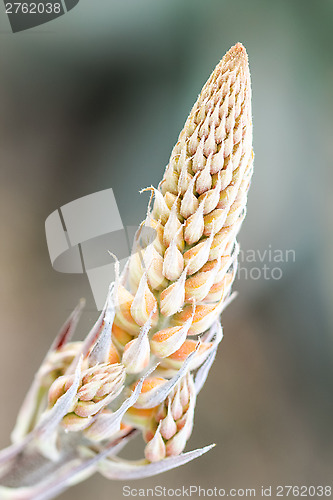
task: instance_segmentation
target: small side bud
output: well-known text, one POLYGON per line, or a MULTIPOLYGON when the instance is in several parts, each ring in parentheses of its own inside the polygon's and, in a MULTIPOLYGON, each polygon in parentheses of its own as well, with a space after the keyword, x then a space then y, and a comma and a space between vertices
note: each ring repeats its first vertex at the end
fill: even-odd
POLYGON ((91 416, 84 418, 79 416, 74 413, 70 413, 64 416, 61 422, 61 426, 63 427, 66 432, 79 432, 85 429, 91 424, 93 416, 92 418, 91 416))
POLYGON ((184 245, 182 230, 182 225, 178 218, 177 213, 177 199, 173 204, 170 215, 166 224, 165 224, 163 236, 163 241, 165 246, 168 247, 173 239, 175 234, 177 234, 177 247, 181 250, 183 249, 184 245))
POLYGON ((122 361, 123 364, 126 368, 126 373, 138 373, 148 366, 150 359, 150 345, 148 337, 148 334, 151 327, 151 319, 150 317, 142 329, 138 337, 130 342, 125 346, 122 361))
POLYGON ((184 259, 185 265, 187 269, 187 274, 191 275, 198 271, 208 260, 210 252, 211 245, 213 240, 213 233, 211 233, 210 237, 197 244, 193 247, 188 250, 184 253, 184 259))
POLYGON ((143 253, 143 257, 145 268, 147 272, 147 276, 149 285, 153 290, 158 290, 163 289, 167 285, 167 281, 163 274, 163 265, 164 263, 163 258, 157 251, 153 245, 149 245, 143 253))
POLYGON ((112 329, 112 339, 116 347, 121 351, 123 350, 125 345, 133 339, 133 336, 131 335, 125 330, 121 328, 114 323, 113 322, 112 329))
POLYGON ((160 299, 160 307, 161 313, 165 316, 172 316, 176 312, 180 310, 184 304, 185 296, 185 292, 186 268, 180 276, 177 281, 161 292, 160 299))
POLYGON ((66 392, 65 385, 67 378, 68 377, 62 376, 56 379, 52 384, 49 390, 48 395, 48 401, 50 406, 53 406, 58 399, 66 392))
POLYGON ((204 231, 204 216, 203 218, 205 199, 203 199, 195 213, 189 217, 186 221, 184 233, 184 239, 188 245, 192 245, 198 241, 201 237, 204 231))
POLYGON ((212 184, 212 178, 210 172, 211 155, 207 160, 204 169, 200 171, 200 172, 196 180, 196 190, 199 195, 203 194, 204 193, 210 189, 212 184))
POLYGON ((132 317, 138 325, 143 326, 148 320, 153 310, 156 312, 153 314, 152 323, 156 325, 158 317, 157 308, 157 302, 155 297, 149 288, 147 281, 147 273, 144 273, 142 277, 140 282, 139 287, 133 300, 130 311, 132 317))
POLYGON ((110 348, 109 350, 107 362, 110 364, 120 363, 120 357, 117 349, 113 343, 111 342, 110 348))
POLYGON ((192 215, 197 209, 199 205, 199 203, 197 197, 193 194, 194 186, 196 179, 197 176, 194 176, 190 182, 187 190, 185 193, 181 202, 180 211, 181 214, 185 219, 192 215))
POLYGON ((180 276, 184 268, 184 261, 182 253, 178 249, 176 244, 176 240, 174 237, 171 242, 164 255, 163 268, 163 274, 167 280, 173 281, 177 280, 180 276))
MULTIPOLYGON (((198 341, 187 339, 181 347, 176 351, 168 357, 163 359, 161 363, 162 367, 170 368, 172 369, 179 370, 184 362, 191 353, 194 352, 197 347, 198 341)), ((206 358, 210 348, 211 348, 212 344, 207 342, 201 342, 197 353, 194 358, 191 362, 189 366, 191 370, 198 368, 203 362, 206 358)))
POLYGON ((160 431, 158 427, 157 429, 154 436, 147 444, 145 448, 145 458, 151 462, 156 462, 162 460, 166 455, 166 449, 165 444, 161 435, 160 431))
POLYGON ((125 287, 118 283, 116 289, 114 293, 116 310, 116 314, 114 320, 114 324, 115 324, 124 330, 133 335, 138 335, 140 327, 134 320, 131 314, 131 307, 134 300, 134 296, 129 292, 127 291, 125 287))
POLYGON ((153 189, 154 193, 154 203, 152 215, 158 220, 162 220, 160 221, 165 224, 170 214, 170 211, 161 192, 157 189, 153 189))
POLYGON ((185 341, 192 321, 192 317, 181 326, 175 327, 170 327, 166 329, 160 331, 154 334, 151 340, 151 348, 153 353, 158 357, 162 358, 166 357, 170 355, 179 349, 185 341))
POLYGON ((159 389, 161 385, 162 385, 168 381, 164 378, 158 377, 149 377, 144 380, 141 391, 139 397, 136 402, 133 406, 136 408, 140 408, 149 407, 149 402, 159 389))
MULTIPOLYGON (((223 298, 221 301, 215 304, 197 305, 191 326, 188 333, 190 335, 198 334, 202 333, 210 327, 218 317, 223 307, 223 298)), ((192 312, 191 306, 185 306, 182 311, 174 315, 173 320, 174 325, 180 325, 184 323, 190 316, 192 312)))
POLYGON ((177 431, 177 425, 172 414, 171 409, 171 404, 169 399, 168 404, 167 415, 161 420, 160 427, 160 431, 163 438, 167 440, 171 439, 175 434, 177 431))
POLYGON ((216 208, 217 205, 219 201, 220 195, 221 185, 220 174, 218 174, 217 182, 216 182, 214 187, 199 197, 199 203, 201 203, 204 199, 204 207, 203 214, 205 215, 209 213, 216 208))

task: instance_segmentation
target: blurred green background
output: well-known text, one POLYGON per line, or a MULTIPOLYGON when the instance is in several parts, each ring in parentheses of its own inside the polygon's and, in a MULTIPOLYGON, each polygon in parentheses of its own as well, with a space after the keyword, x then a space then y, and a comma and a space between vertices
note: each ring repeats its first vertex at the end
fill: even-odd
MULTIPOLYGON (((241 40, 249 54, 253 94, 255 170, 249 197, 248 214, 239 238, 243 250, 294 249, 296 260, 281 263, 282 279, 239 279, 233 287, 240 295, 223 315, 224 339, 209 378, 197 404, 196 423, 188 450, 214 442, 218 445, 204 457, 176 471, 130 484, 134 487, 194 485, 222 488, 258 488, 262 485, 324 485, 332 483, 333 449, 332 420, 333 333, 332 236, 332 176, 333 0, 159 0, 81 0, 72 11, 50 23, 22 33, 12 34, 2 3, 0 7, 0 375, 0 447, 7 446, 20 402, 43 356, 62 322, 82 295, 89 301, 78 332, 82 337, 98 316, 86 276, 59 274, 52 269, 45 240, 44 223, 47 216, 63 204, 90 193, 113 187, 124 225, 134 225, 145 217, 148 194, 139 195, 139 189, 159 182, 170 153, 190 109, 211 71, 230 46, 241 40)), ((59 496, 63 499, 121 499, 123 484, 96 476, 59 496)), ((139 457, 144 443, 139 440, 133 446, 133 455, 139 457)), ((262 267, 260 263, 242 265, 262 267)))

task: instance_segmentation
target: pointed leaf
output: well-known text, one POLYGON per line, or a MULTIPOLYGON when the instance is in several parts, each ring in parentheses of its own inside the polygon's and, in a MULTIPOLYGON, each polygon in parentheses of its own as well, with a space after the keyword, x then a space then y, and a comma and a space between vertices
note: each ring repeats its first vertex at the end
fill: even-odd
POLYGON ((94 346, 89 356, 89 360, 91 365, 105 362, 107 359, 111 344, 111 330, 115 314, 115 310, 113 301, 112 296, 114 288, 113 282, 110 286, 107 302, 107 307, 104 318, 104 325, 103 329, 94 346))
POLYGON ((198 370, 195 377, 195 386, 196 394, 198 395, 205 383, 209 373, 211 367, 215 359, 216 355, 216 349, 214 349, 210 354, 203 364, 198 370))
POLYGON ((113 459, 111 458, 100 462, 98 468, 101 474, 109 479, 120 480, 139 479, 149 477, 167 471, 185 464, 211 450, 215 445, 213 444, 200 449, 195 450, 173 457, 169 457, 154 463, 150 463, 146 460, 136 461, 129 461, 121 459, 113 459))
POLYGON ((30 487, 12 488, 0 487, 0 498, 3 500, 50 500, 68 488, 86 479, 96 471, 98 462, 104 458, 118 450, 118 444, 102 449, 104 450, 93 457, 87 460, 78 459, 72 460, 61 466, 48 475, 46 479, 30 487))
POLYGON ((191 361, 197 353, 200 345, 200 340, 195 349, 187 358, 184 362, 180 369, 178 370, 177 374, 168 381, 159 386, 156 390, 152 391, 153 393, 149 400, 145 400, 144 404, 140 405, 137 402, 136 406, 139 408, 152 408, 158 405, 165 400, 168 395, 173 388, 181 377, 185 374, 191 361))
POLYGON ((15 425, 11 435, 12 442, 17 443, 27 434, 32 425, 32 421, 37 410, 36 406, 38 401, 42 399, 40 396, 41 386, 41 376, 44 366, 52 352, 65 344, 69 341, 75 330, 83 310, 85 303, 84 299, 81 299, 79 303, 66 321, 53 342, 42 362, 26 395, 19 411, 15 425))
POLYGON ((76 366, 73 382, 71 386, 56 402, 54 406, 43 414, 39 423, 34 430, 32 434, 40 436, 43 435, 43 437, 49 436, 54 431, 61 421, 64 416, 69 412, 73 402, 78 390, 81 378, 82 354, 76 366))

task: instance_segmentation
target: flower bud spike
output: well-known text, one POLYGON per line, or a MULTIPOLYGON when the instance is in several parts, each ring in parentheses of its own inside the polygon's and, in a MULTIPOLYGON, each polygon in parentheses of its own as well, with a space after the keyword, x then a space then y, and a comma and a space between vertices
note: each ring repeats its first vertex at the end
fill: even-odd
MULTIPOLYGON (((172 153, 162 181, 157 189, 147 188, 151 193, 146 218, 136 234, 132 256, 120 275, 119 262, 115 262, 116 274, 113 294, 109 293, 105 307, 85 341, 68 343, 67 325, 46 357, 22 408, 14 434, 15 446, 0 455, 0 462, 10 469, 18 464, 15 458, 22 453, 22 464, 32 464, 35 451, 43 458, 54 461, 51 476, 42 478, 45 467, 32 471, 36 484, 25 488, 28 498, 52 498, 64 488, 97 469, 109 478, 126 479, 142 478, 180 465, 200 455, 210 448, 180 455, 192 431, 196 398, 205 381, 222 337, 220 315, 232 298, 231 286, 236 275, 238 246, 236 237, 246 212, 247 195, 253 168, 251 105, 251 90, 246 52, 242 44, 236 44, 224 57, 208 80, 191 111, 172 153), (138 429, 146 440, 145 457, 142 461, 127 461, 114 456, 138 429)), ((19 489, 7 492, 14 496, 20 493, 19 489)))

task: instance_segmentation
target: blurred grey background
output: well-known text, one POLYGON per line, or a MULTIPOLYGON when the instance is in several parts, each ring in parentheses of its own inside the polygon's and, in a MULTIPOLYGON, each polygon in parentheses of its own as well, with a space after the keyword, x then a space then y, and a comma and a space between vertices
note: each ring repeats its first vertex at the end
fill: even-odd
MULTIPOLYGON (((332 174, 333 2, 329 0, 202 0, 97 0, 82 0, 70 13, 44 26, 13 35, 1 3, 0 10, 0 379, 1 422, 0 447, 7 446, 17 411, 31 379, 57 330, 82 295, 89 301, 77 337, 85 335, 97 315, 86 275, 59 274, 52 269, 45 240, 44 221, 51 212, 66 203, 93 192, 113 187, 124 225, 138 224, 145 216, 148 194, 139 195, 139 189, 159 182, 170 153, 193 102, 217 62, 234 42, 242 41, 248 50, 252 79, 254 126, 255 172, 249 197, 248 214, 239 239, 243 250, 294 249, 296 260, 281 263, 282 279, 239 279, 234 287, 240 295, 223 315, 224 339, 204 391, 200 394, 196 414, 196 425, 187 450, 215 442, 215 449, 192 464, 156 477, 132 483, 132 487, 195 485, 223 488, 258 488, 262 485, 326 485, 332 482, 333 451, 332 418, 333 333, 332 196, 332 174)), ((102 500, 122 498, 122 484, 96 476, 60 496, 62 500, 73 498, 102 500)), ((144 444, 139 439, 132 454, 139 458, 144 444)), ((262 267, 262 262, 242 265, 262 267)))

